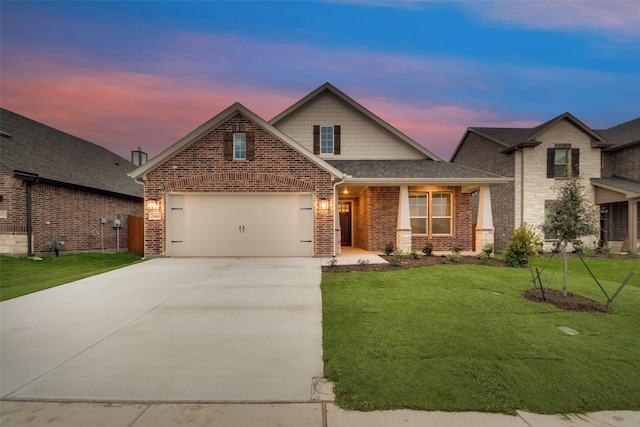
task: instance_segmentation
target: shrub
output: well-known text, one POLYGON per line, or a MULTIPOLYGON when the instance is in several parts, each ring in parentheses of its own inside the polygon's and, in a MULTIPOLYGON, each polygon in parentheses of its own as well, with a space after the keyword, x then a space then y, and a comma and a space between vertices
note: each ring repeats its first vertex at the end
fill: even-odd
POLYGON ((389 256, 390 255, 394 252, 395 248, 395 246, 393 242, 386 242, 383 250, 385 254, 385 255, 389 256))
POLYGON ((433 249, 434 247, 433 243, 429 242, 427 242, 422 250, 423 253, 427 256, 432 256, 433 249))
POLYGON ((336 266, 338 262, 337 258, 333 258, 329 261, 328 262, 328 266, 332 267, 336 266))
POLYGON ((409 253, 410 258, 418 260, 422 258, 422 255, 414 249, 409 253))
POLYGON ((363 259, 358 259, 357 263, 359 264, 357 265, 364 266, 369 264, 369 260, 363 259))
POLYGON ((493 253, 494 249, 494 245, 490 243, 486 243, 488 244, 485 244, 482 250, 482 253, 485 253, 487 256, 488 257, 493 253))
POLYGON ((611 248, 602 241, 601 240, 595 250, 596 255, 597 254, 610 255, 612 252, 611 248))
POLYGON ((451 248, 451 251, 454 253, 460 253, 464 248, 463 246, 458 244, 454 244, 451 248))
POLYGON ((446 259, 448 262, 455 263, 460 263, 462 260, 462 254, 461 256, 460 252, 454 251, 446 257, 446 259))
POLYGON ((482 251, 478 253, 477 257, 480 263, 482 264, 486 264, 486 262, 489 257, 489 256, 486 251, 482 251))
POLYGON ((509 240, 505 254, 505 262, 512 267, 521 267, 526 265, 529 257, 535 257, 538 253, 539 249, 542 245, 542 241, 532 226, 525 223, 517 229, 509 240))
POLYGON ((402 256, 403 256, 401 252, 394 252, 392 257, 389 261, 389 263, 393 266, 400 266, 401 264, 402 256))

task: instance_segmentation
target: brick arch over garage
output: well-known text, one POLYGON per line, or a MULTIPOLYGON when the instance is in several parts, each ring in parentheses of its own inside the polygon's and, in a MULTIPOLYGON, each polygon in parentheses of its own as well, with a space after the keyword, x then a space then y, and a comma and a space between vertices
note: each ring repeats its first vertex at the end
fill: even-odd
POLYGON ((220 173, 203 174, 179 179, 162 184, 164 192, 185 191, 229 191, 229 183, 234 183, 233 190, 238 192, 242 191, 311 192, 315 192, 316 188, 314 183, 293 177, 274 174, 243 172, 226 172, 220 173))

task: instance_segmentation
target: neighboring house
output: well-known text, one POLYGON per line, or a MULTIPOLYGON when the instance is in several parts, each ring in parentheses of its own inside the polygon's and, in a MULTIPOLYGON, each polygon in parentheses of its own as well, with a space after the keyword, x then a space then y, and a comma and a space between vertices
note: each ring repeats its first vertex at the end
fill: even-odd
POLYGON ((19 255, 51 252, 52 248, 47 244, 55 241, 64 241, 63 251, 116 251, 116 240, 126 251, 128 238, 127 215, 141 216, 143 212, 143 187, 130 179, 126 174, 136 168, 133 164, 102 147, 47 126, 5 109, 0 109, 0 253, 19 255), (122 227, 118 229, 113 227, 115 219, 120 219, 122 227))
MULTIPOLYGON (((341 246, 352 246, 380 252, 388 241, 404 252, 422 249, 427 241, 433 242, 438 250, 449 250, 455 243, 471 251, 474 238, 471 221, 471 192, 480 190, 489 209, 488 188, 511 179, 445 162, 331 85, 326 83, 268 122, 238 103, 232 105, 131 173, 132 177, 145 184, 145 256, 330 256, 340 253, 341 246)), ((487 211, 483 225, 479 227, 476 248, 492 241, 491 211, 487 211)))
MULTIPOLYGON (((585 238, 584 242, 590 245, 601 240, 616 250, 637 246, 639 232, 637 214, 640 197, 640 118, 605 130, 593 130, 570 114, 566 113, 534 128, 501 128, 471 127, 467 129, 451 158, 451 162, 514 178, 513 182, 492 189, 496 250, 504 250, 515 228, 525 223, 537 226, 544 222, 546 206, 556 198, 555 185, 570 175, 578 175, 582 178, 588 198, 601 212, 601 235, 585 238)), ((545 248, 550 248, 554 242, 553 236, 545 236, 545 248)))

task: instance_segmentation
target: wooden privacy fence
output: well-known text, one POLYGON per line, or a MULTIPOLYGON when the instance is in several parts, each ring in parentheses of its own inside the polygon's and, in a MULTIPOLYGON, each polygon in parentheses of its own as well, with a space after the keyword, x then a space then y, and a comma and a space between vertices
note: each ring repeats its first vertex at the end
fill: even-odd
POLYGON ((128 250, 132 252, 144 253, 144 218, 130 215, 129 214, 127 218, 128 228, 128 250))

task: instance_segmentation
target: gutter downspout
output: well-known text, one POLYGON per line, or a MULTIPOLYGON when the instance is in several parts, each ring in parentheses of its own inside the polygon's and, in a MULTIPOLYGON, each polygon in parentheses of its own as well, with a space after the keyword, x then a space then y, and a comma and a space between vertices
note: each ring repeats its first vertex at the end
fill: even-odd
POLYGON ((345 182, 347 175, 343 173, 341 181, 334 183, 333 188, 334 203, 333 222, 333 228, 332 232, 333 236, 333 258, 335 259, 337 254, 336 253, 336 241, 335 237, 336 225, 336 216, 338 209, 338 199, 337 186, 345 182))

